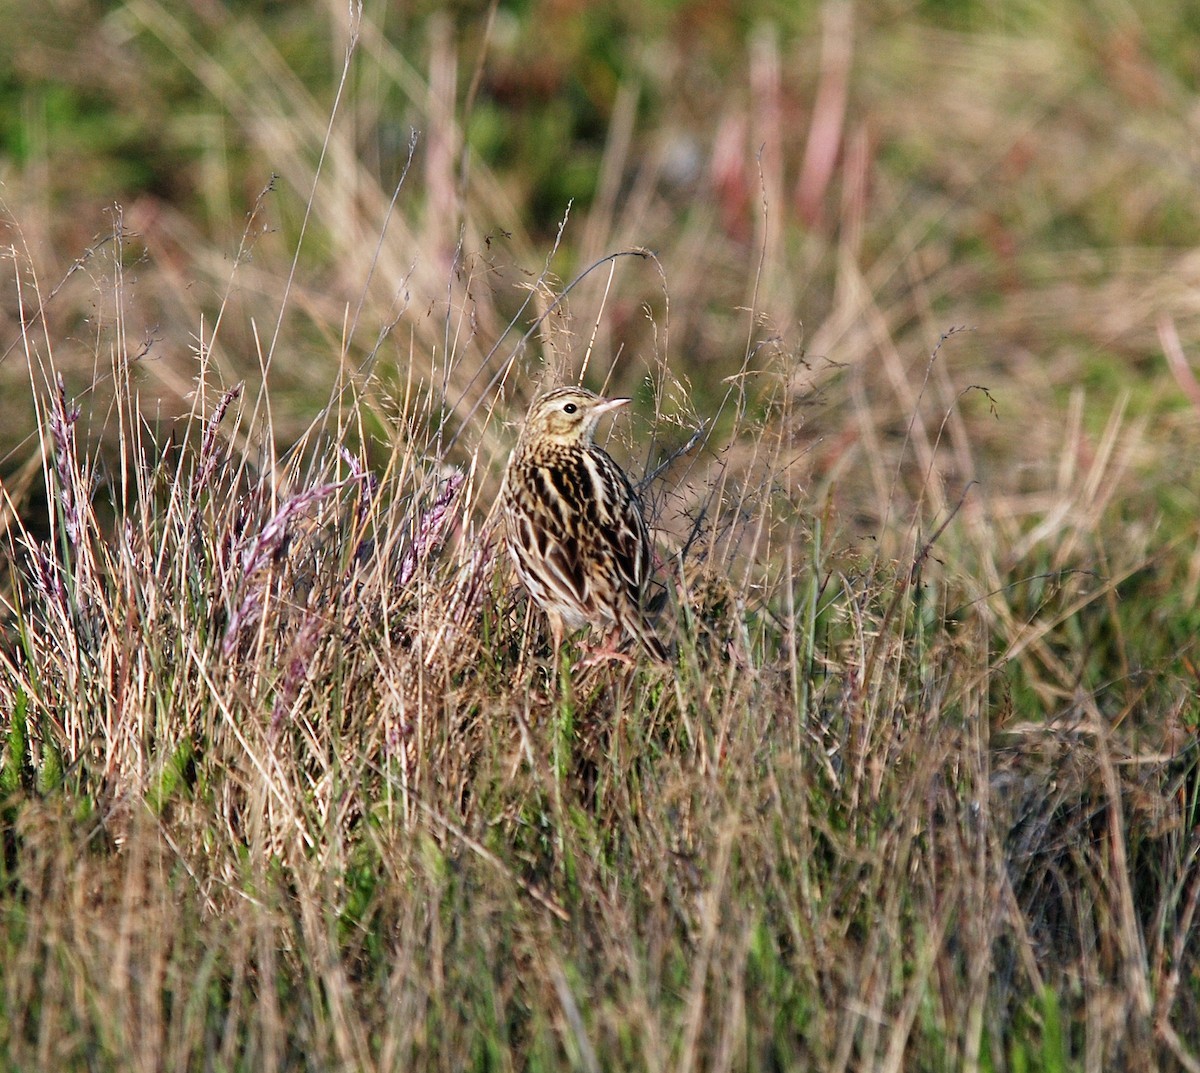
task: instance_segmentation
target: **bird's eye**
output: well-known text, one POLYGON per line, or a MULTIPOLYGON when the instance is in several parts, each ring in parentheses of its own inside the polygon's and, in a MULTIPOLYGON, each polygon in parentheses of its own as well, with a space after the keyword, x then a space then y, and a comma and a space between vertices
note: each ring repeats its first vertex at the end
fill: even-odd
POLYGON ((574 414, 577 410, 576 404, 572 403, 568 403, 563 406, 563 411, 568 414, 574 414))

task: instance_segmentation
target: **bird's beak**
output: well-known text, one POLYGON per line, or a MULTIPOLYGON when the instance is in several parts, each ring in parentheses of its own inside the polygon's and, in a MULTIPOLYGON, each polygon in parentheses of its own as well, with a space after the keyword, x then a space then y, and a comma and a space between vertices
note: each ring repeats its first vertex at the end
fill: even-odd
POLYGON ((625 397, 604 399, 594 407, 593 413, 597 415, 602 415, 608 413, 626 405, 632 401, 630 398, 625 397))

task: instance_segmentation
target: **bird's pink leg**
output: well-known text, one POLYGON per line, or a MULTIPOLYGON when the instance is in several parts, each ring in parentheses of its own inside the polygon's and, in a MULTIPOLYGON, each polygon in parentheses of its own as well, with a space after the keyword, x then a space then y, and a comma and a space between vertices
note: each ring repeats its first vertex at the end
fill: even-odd
POLYGON ((618 650, 617 646, 620 640, 622 629, 618 624, 613 629, 600 647, 594 649, 577 664, 577 669, 583 669, 601 664, 609 660, 623 663, 627 666, 633 666, 636 662, 633 657, 618 650))

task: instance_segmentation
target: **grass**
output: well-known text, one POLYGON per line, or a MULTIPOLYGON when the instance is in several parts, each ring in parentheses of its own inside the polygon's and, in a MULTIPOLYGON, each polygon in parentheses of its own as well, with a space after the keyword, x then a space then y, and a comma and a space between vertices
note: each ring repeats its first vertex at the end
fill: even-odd
MULTIPOLYGON (((105 63, 87 68, 87 181, 117 181, 94 102, 129 92, 129 55, 144 60, 135 107, 157 134, 154 167, 99 239, 80 238, 57 140, 29 120, 4 195, 10 277, 3 393, 6 551, 0 619, 0 1066, 71 1069, 1193 1070, 1200 1068, 1197 827, 1196 483, 1185 464, 1198 443, 1187 356, 1198 352, 1186 236, 1197 224, 1169 156, 1142 151, 1186 130, 1179 27, 1095 19, 1081 7, 1002 20, 982 4, 854 15, 829 4, 808 25, 714 19, 691 39, 659 8, 616 9, 612 25, 564 20, 540 57, 535 21, 449 22, 414 13, 404 35, 331 9, 317 26, 137 2, 90 14, 105 63), (679 655, 671 667, 551 667, 547 640, 497 551, 492 507, 506 450, 539 383, 579 378, 638 396, 610 447, 645 483, 679 655), (570 138, 587 174, 507 157, 503 146, 570 138), (326 67, 307 39, 331 27, 349 49, 326 67), (506 124, 507 101, 534 102, 544 78, 551 104, 506 124), (695 71, 741 71, 714 96, 695 71)), ((47 127, 80 110, 68 76, 39 99, 47 127)), ((62 62, 72 43, 41 32, 21 63, 62 62)))

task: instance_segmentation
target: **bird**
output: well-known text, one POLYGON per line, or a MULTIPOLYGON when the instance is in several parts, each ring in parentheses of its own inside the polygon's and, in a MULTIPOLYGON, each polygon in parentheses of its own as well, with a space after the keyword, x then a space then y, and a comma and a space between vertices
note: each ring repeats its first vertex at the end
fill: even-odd
POLYGON ((637 494, 620 466, 593 440, 600 418, 630 403, 630 398, 605 398, 580 387, 560 387, 535 399, 506 468, 500 499, 507 547, 520 582, 550 622, 556 667, 564 633, 588 626, 609 630, 608 649, 583 662, 591 663, 607 657, 633 662, 615 647, 623 634, 631 635, 654 660, 665 661, 669 652, 646 617, 647 590, 653 574, 653 546, 637 494))

